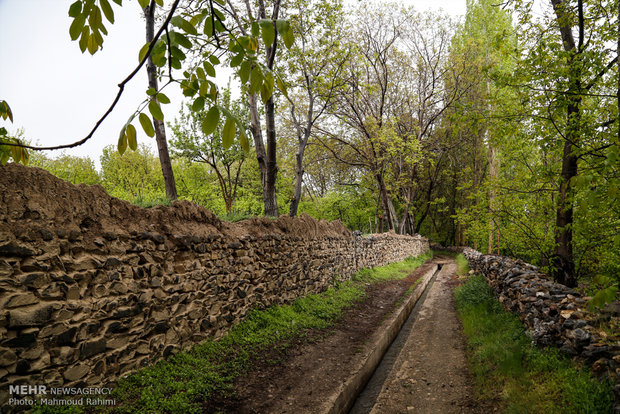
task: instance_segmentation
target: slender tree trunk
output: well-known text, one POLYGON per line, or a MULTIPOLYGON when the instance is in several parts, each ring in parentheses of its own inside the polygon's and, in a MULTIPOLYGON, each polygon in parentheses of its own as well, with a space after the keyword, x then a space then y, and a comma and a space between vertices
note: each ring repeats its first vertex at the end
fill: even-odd
POLYGON ((490 179, 489 196, 489 215, 490 219, 489 224, 489 230, 488 253, 493 254, 493 247, 494 235, 497 230, 494 213, 495 201, 496 196, 494 186, 494 182, 498 176, 498 166, 496 149, 489 141, 489 175, 490 179))
POLYGON ((303 166, 303 155, 305 148, 304 142, 299 142, 298 149, 296 156, 296 170, 295 168, 296 177, 294 197, 291 201, 289 213, 290 217, 295 217, 297 214, 299 204, 302 192, 302 187, 304 171, 303 166))
MULTIPOLYGON (((166 195, 169 200, 177 200, 177 191, 168 148, 164 123, 154 118, 154 127, 160 163, 164 180, 166 195)), ((152 42, 154 35, 154 16, 155 4, 151 0, 151 4, 144 9, 144 13, 146 22, 146 42, 152 42)), ((149 56, 146 67, 148 76, 149 87, 158 90, 158 85, 156 69, 151 56, 149 56)))
POLYGON ((554 280, 570 287, 575 287, 577 283, 574 261, 572 239, 573 239, 572 228, 573 223, 572 178, 578 175, 578 159, 575 153, 580 137, 581 97, 580 74, 575 59, 578 53, 567 12, 565 1, 561 0, 551 0, 558 21, 564 48, 570 55, 567 61, 569 81, 567 116, 560 182, 560 188, 556 218, 555 244, 554 253, 550 260, 551 270, 554 280))
POLYGON ((276 141, 275 118, 275 107, 272 96, 265 104, 266 128, 267 147, 266 150, 266 174, 263 191, 264 195, 265 213, 267 216, 278 217, 278 210, 276 194, 276 180, 278 170, 276 156, 276 141))

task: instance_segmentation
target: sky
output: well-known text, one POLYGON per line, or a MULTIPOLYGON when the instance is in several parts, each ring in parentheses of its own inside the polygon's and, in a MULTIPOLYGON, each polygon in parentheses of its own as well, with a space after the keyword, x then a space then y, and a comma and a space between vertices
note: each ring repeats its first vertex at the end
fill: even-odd
MULTIPOLYGON (((88 53, 82 54, 77 43, 70 40, 68 32, 71 20, 67 13, 73 0, 0 0, 0 55, 2 59, 0 66, 0 100, 8 101, 14 116, 13 124, 0 120, 0 124, 13 134, 23 128, 24 138, 37 145, 51 146, 75 142, 86 136, 110 105, 118 91, 118 84, 138 65, 138 52, 145 42, 144 21, 141 17, 141 10, 136 0, 125 0, 122 8, 113 3, 115 14, 115 25, 106 24, 109 34, 104 40, 103 49, 93 56, 88 53)), ((67 154, 91 157, 99 169, 99 158, 104 147, 111 144, 116 145, 120 130, 145 97, 147 84, 146 69, 142 69, 126 87, 119 104, 88 142, 76 148, 64 150, 67 154)), ((410 4, 420 11, 428 9, 442 9, 455 17, 465 14, 466 0, 406 0, 399 3, 410 4)), ((172 100, 171 104, 163 105, 165 120, 170 123, 177 115, 183 98, 177 85, 171 85, 164 91, 172 100)), ((154 139, 147 137, 136 122, 140 140, 155 149, 154 139)), ((59 150, 46 153, 53 157, 60 155, 59 150)))

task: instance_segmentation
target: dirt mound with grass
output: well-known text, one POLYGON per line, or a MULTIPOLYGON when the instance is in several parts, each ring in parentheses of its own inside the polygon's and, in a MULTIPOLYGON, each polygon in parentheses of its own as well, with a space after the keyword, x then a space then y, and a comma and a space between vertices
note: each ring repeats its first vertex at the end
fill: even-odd
POLYGON ((174 201, 171 206, 158 206, 151 208, 143 208, 122 200, 109 196, 101 186, 74 185, 58 178, 43 169, 11 163, 0 167, 0 218, 0 230, 26 231, 34 225, 42 227, 102 235, 106 233, 124 234, 149 232, 167 235, 182 234, 200 237, 217 234, 233 237, 272 235, 278 234, 303 237, 354 237, 340 221, 331 222, 318 221, 305 214, 295 218, 284 216, 274 220, 266 218, 255 218, 235 223, 222 222, 214 213, 188 201, 174 201), (12 222, 10 229, 6 226, 12 222))

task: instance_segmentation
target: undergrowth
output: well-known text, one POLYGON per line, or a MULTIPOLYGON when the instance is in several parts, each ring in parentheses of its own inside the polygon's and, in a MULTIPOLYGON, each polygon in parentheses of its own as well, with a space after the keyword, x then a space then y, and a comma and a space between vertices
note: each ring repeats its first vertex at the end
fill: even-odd
POLYGON ((613 401, 612 390, 610 383, 597 381, 587 370, 578 370, 554 348, 541 349, 533 346, 524 332, 522 324, 516 316, 505 311, 482 276, 474 276, 455 290, 457 307, 469 345, 469 364, 477 384, 478 396, 483 399, 498 399, 504 413, 611 413, 613 401))
MULTIPOLYGON (((202 412, 203 405, 212 396, 234 397, 234 379, 250 372, 253 364, 267 354, 266 350, 273 346, 284 347, 295 338, 302 338, 311 330, 327 328, 333 324, 345 309, 364 298, 366 286, 371 283, 379 283, 386 280, 403 278, 433 255, 428 254, 385 266, 360 270, 351 281, 342 282, 322 293, 310 295, 297 300, 291 305, 272 306, 264 310, 256 310, 249 313, 245 320, 230 330, 227 335, 216 341, 210 340, 170 357, 120 380, 111 397, 117 400, 117 406, 100 410, 118 413, 191 413, 202 412)), ((44 407, 44 412, 60 412, 61 410, 44 407)))

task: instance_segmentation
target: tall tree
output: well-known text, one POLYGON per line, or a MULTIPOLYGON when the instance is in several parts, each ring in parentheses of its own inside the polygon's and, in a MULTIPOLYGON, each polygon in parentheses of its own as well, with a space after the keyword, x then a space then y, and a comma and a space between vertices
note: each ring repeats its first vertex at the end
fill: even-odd
MULTIPOLYGON (((164 180, 167 199, 174 200, 178 199, 175 180, 169 153, 164 122, 160 119, 154 118, 153 122, 158 150, 160 164, 164 180)), ((155 0, 151 0, 150 5, 144 8, 144 14, 146 22, 146 42, 149 43, 153 40, 154 36, 155 9, 156 7, 155 0)), ((156 91, 158 90, 157 70, 153 60, 152 54, 148 58, 146 67, 149 87, 156 91)), ((152 95, 150 99, 155 105, 159 105, 157 95, 152 95)))
POLYGON ((295 153, 295 191, 290 204, 289 214, 292 218, 296 215, 301 198, 304 173, 304 154, 315 125, 334 101, 336 90, 342 83, 341 71, 349 55, 342 46, 344 33, 342 5, 340 1, 296 0, 290 5, 296 11, 291 20, 296 36, 296 42, 285 57, 287 77, 292 85, 286 96, 289 104, 290 116, 297 142, 295 153))

